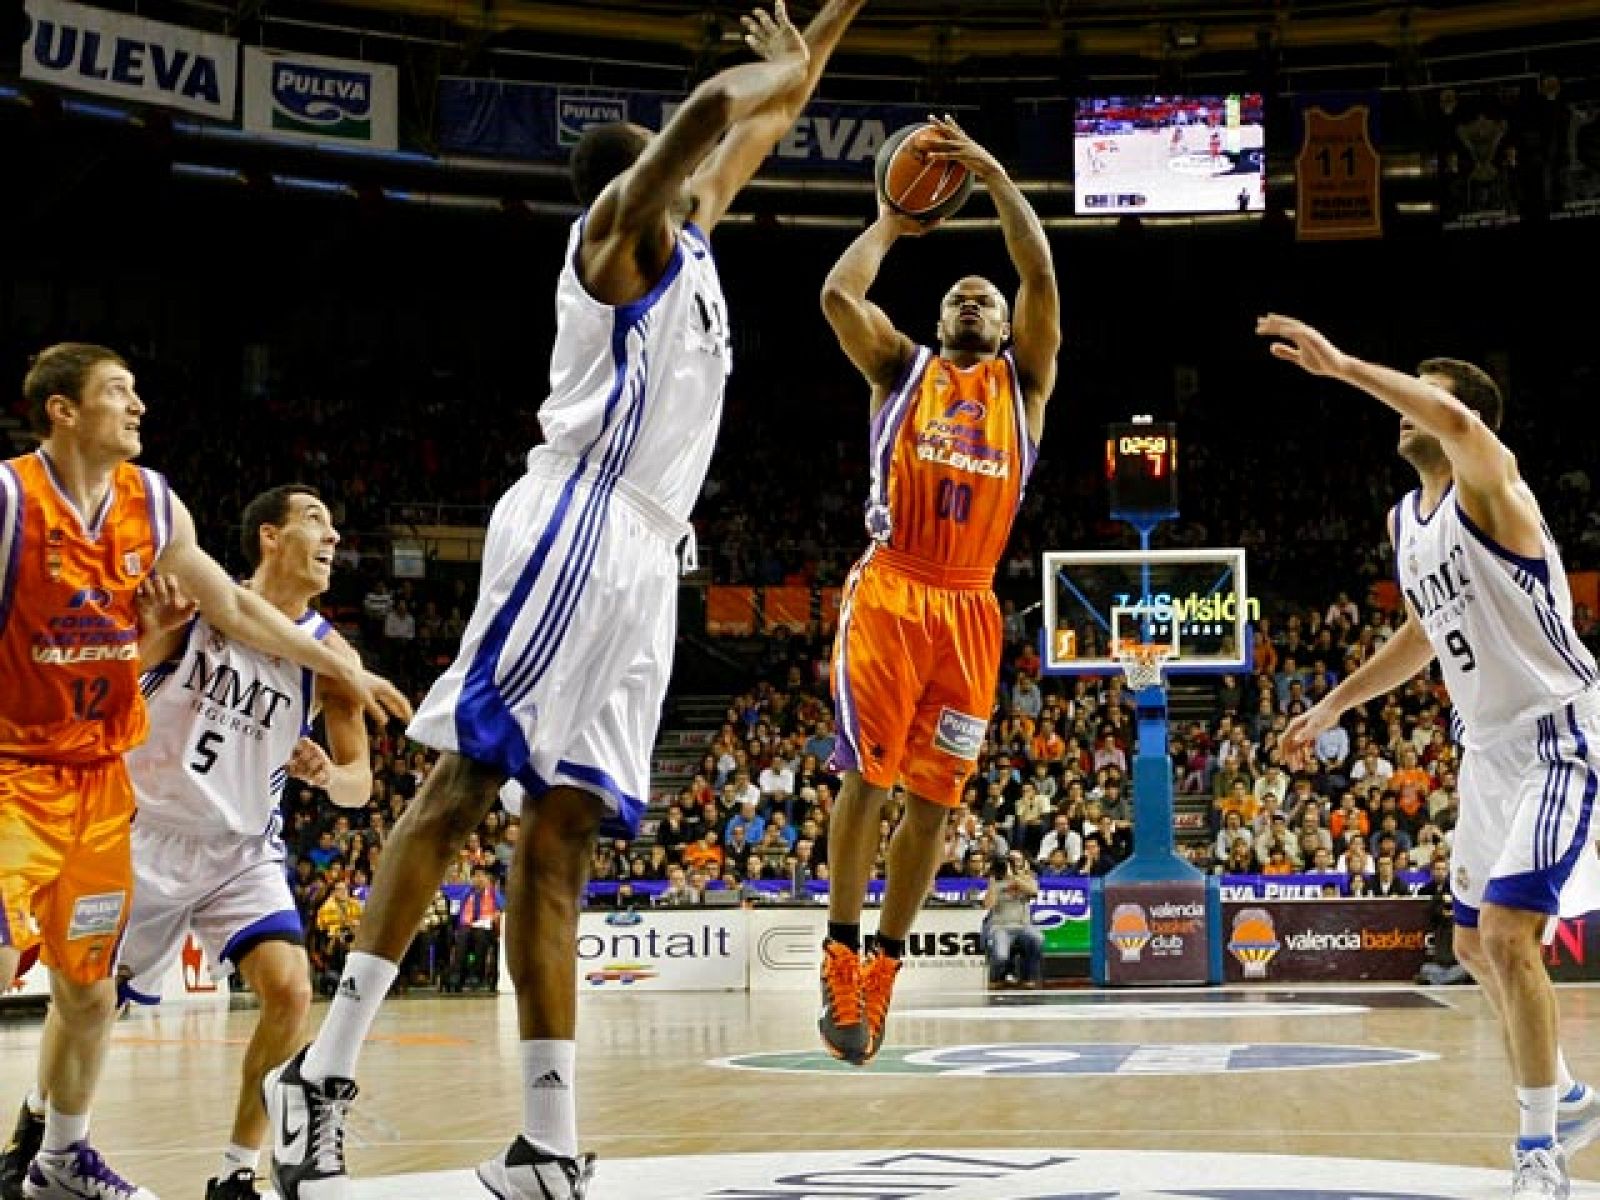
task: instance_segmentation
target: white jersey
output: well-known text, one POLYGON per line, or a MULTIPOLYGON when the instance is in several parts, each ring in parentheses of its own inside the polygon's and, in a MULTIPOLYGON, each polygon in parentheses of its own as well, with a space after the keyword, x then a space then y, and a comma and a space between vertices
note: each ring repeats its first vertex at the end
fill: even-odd
POLYGON ((1600 676, 1594 660, 1573 629, 1571 595, 1557 545, 1542 524, 1543 557, 1527 559, 1497 544, 1460 509, 1453 483, 1431 515, 1421 513, 1421 490, 1410 492, 1394 509, 1398 584, 1436 652, 1459 721, 1452 720, 1467 745, 1487 745, 1515 733, 1531 736, 1538 721, 1590 691, 1600 676))
POLYGON ((590 296, 576 272, 583 225, 582 218, 570 230, 566 259, 557 286, 557 329, 550 376, 550 394, 538 413, 548 448, 594 468, 602 479, 623 478, 677 519, 686 521, 703 485, 719 427, 726 379, 731 369, 731 341, 721 283, 705 236, 693 224, 680 231, 665 275, 649 294, 630 305, 611 307, 590 296))
MULTIPOLYGON (((312 714, 314 673, 298 664, 236 644, 197 617, 190 623, 180 654, 143 675, 142 686, 149 712, 149 738, 125 757, 137 797, 137 820, 177 830, 275 837, 281 825, 279 804, 286 779, 286 766, 300 737, 308 730, 312 714)), ((320 641, 332 627, 316 612, 308 612, 296 623, 320 641)))

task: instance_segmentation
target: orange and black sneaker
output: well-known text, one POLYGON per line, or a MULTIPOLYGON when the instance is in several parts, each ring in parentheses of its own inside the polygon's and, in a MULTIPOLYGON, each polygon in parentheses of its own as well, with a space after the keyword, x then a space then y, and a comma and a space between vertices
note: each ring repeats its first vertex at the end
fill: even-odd
POLYGON ((825 1048, 836 1058, 861 1066, 867 1060, 869 1041, 862 982, 862 963, 858 952, 837 941, 824 939, 821 971, 822 1006, 818 1026, 825 1048))
POLYGON ((895 979, 902 966, 901 959, 874 950, 867 958, 861 972, 868 1036, 868 1042, 864 1062, 871 1060, 882 1046, 895 979))

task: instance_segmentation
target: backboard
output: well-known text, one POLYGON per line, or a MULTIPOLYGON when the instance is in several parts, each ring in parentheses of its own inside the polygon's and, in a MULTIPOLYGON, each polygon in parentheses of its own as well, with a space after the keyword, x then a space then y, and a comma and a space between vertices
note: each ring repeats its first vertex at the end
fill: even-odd
POLYGON ((1243 670, 1251 660, 1250 622, 1258 618, 1257 603, 1247 592, 1245 551, 1239 547, 1167 550, 1055 551, 1043 554, 1043 669, 1046 674, 1104 674, 1123 670, 1112 649, 1128 642, 1159 643, 1171 650, 1165 673, 1223 673, 1243 670))

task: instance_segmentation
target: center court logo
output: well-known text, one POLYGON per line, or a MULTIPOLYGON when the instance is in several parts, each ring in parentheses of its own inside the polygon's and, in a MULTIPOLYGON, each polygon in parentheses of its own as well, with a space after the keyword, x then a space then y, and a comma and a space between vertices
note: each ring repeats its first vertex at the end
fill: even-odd
POLYGON ((1262 908, 1245 908, 1233 917, 1231 935, 1226 947, 1242 965, 1246 979, 1262 979, 1266 977, 1268 966, 1281 947, 1271 914, 1262 908))
POLYGON ((998 1043, 928 1047, 888 1047, 866 1068, 855 1067, 814 1050, 750 1054, 711 1060, 710 1065, 733 1069, 797 1073, 841 1074, 856 1078, 886 1075, 969 1077, 1134 1077, 1210 1075, 1310 1069, 1336 1069, 1403 1064, 1436 1059, 1436 1054, 1386 1047, 1289 1043, 998 1043))
MULTIPOLYGON (((945 1148, 895 1151, 712 1155, 600 1160, 594 1183, 599 1195, 649 1196, 654 1200, 702 1200, 737 1197, 747 1200, 817 1200, 821 1197, 957 1197, 1004 1196, 1009 1200, 1477 1200, 1503 1196, 1506 1172, 1421 1163, 1229 1153, 1172 1153, 981 1148, 945 1148)), ((471 1171, 361 1181, 361 1200, 398 1200, 422 1195, 452 1200, 483 1195, 471 1171)))

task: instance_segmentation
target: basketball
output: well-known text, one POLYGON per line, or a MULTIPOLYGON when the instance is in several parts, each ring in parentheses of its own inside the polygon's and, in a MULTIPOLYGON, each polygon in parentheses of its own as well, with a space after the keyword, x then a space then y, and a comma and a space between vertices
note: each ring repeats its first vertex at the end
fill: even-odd
POLYGON ((954 161, 937 162, 929 159, 925 143, 937 137, 936 127, 928 123, 917 123, 898 130, 880 147, 875 166, 876 185, 879 196, 897 211, 921 221, 934 221, 951 216, 961 208, 971 194, 974 182, 969 169, 954 161))

